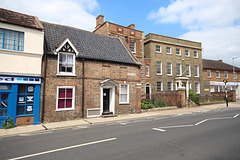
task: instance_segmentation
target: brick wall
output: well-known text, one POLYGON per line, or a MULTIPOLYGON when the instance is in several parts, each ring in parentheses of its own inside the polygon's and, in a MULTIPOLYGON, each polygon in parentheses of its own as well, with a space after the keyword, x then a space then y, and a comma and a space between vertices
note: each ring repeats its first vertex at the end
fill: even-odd
POLYGON ((34 116, 26 116, 22 117, 16 117, 16 124, 17 126, 26 125, 32 125, 34 121, 34 116))

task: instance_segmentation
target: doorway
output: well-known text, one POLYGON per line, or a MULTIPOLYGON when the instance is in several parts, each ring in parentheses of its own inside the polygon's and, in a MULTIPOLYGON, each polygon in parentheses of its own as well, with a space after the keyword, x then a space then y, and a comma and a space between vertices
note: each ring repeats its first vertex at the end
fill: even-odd
POLYGON ((146 99, 150 99, 150 85, 148 84, 146 84, 146 99))
POLYGON ((110 100, 109 102, 110 98, 109 96, 110 90, 111 89, 103 89, 103 112, 109 112, 109 106, 110 100))
MULTIPOLYGON (((0 93, 0 121, 1 125, 2 123, 4 120, 8 115, 8 102, 9 94, 5 93, 0 93)), ((0 127, 1 129, 1 126, 0 127)))

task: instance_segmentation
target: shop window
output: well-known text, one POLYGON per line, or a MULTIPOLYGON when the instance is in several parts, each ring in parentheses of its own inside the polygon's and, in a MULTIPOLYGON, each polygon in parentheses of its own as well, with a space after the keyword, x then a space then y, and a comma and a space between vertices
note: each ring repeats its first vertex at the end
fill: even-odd
POLYGON ((17 109, 17 115, 28 115, 33 114, 34 106, 34 96, 35 86, 33 85, 19 85, 18 88, 18 98, 17 102, 18 100, 17 109))
POLYGON ((25 33, 21 32, 10 30, 0 28, 0 48, 3 49, 15 50, 19 51, 23 51, 24 49, 24 34, 25 33))
POLYGON ((120 90, 119 94, 120 92, 119 99, 119 103, 122 104, 129 103, 129 84, 120 84, 120 90))
POLYGON ((64 110, 73 110, 74 108, 75 91, 75 87, 69 86, 65 87, 65 86, 63 87, 58 87, 57 90, 57 104, 56 109, 57 111, 64 110))

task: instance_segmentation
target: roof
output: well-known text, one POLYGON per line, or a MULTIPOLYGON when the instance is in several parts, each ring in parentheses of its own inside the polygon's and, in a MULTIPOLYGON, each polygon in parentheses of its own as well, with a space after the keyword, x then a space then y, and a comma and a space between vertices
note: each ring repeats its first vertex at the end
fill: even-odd
POLYGON ((44 29, 38 18, 35 16, 28 15, 20 13, 5 9, 1 8, 0 9, 0 22, 7 23, 11 24, 18 25, 26 27, 35 29, 42 30, 44 29))
MULTIPOLYGON (((221 60, 214 60, 202 59, 203 69, 209 69, 222 70, 226 70, 233 71, 233 66, 222 62, 221 60)), ((240 71, 240 68, 236 67, 234 67, 235 69, 235 71, 240 71)))
POLYGON ((65 39, 69 39, 72 43, 79 53, 78 57, 84 58, 107 61, 124 63, 131 64, 139 64, 138 60, 134 57, 127 47, 124 44, 120 38, 111 37, 107 36, 100 35, 90 32, 71 27, 54 24, 49 23, 45 22, 42 22, 45 31, 44 36, 44 52, 48 54, 54 54, 55 51, 59 46, 65 39))

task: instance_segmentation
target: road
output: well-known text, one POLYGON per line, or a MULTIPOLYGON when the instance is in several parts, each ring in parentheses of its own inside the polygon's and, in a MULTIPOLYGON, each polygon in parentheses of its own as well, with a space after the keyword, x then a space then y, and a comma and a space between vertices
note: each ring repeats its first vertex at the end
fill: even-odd
POLYGON ((36 160, 40 159, 49 160, 58 160, 62 159, 67 160, 113 160, 118 159, 131 160, 143 160, 147 159, 156 160, 229 160, 240 160, 240 154, 239 150, 240 146, 240 109, 230 109, 230 108, 207 112, 173 116, 147 118, 143 119, 120 122, 114 122, 105 124, 56 130, 52 130, 4 138, 0 139, 0 159, 17 159, 36 160))

